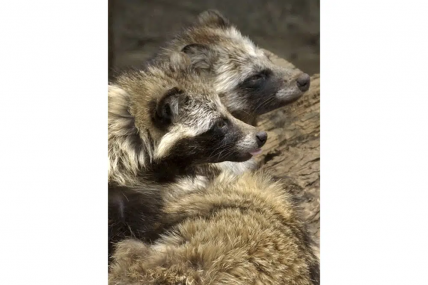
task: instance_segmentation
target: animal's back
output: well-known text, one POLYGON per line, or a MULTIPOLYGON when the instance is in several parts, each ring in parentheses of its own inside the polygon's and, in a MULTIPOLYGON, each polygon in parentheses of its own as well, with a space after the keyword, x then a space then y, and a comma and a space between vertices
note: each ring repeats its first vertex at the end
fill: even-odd
POLYGON ((163 210, 166 223, 170 225, 170 231, 152 246, 139 241, 128 240, 119 244, 111 269, 109 284, 161 284, 290 284, 298 285, 309 284, 319 284, 319 263, 312 250, 310 239, 293 206, 288 195, 279 184, 272 182, 267 176, 246 174, 237 179, 221 175, 216 183, 204 190, 188 193, 180 193, 167 199, 163 210))

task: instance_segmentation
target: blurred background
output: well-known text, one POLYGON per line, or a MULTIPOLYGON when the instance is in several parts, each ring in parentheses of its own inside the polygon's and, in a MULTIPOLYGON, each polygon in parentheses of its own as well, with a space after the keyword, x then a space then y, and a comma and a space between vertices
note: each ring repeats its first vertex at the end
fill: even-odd
POLYGON ((199 13, 208 9, 217 9, 233 23, 243 34, 248 36, 258 45, 269 50, 286 59, 303 71, 310 74, 319 73, 320 69, 320 0, 315 0, 109 0, 109 68, 123 68, 145 60, 152 55, 161 44, 166 41, 185 24, 192 22, 199 13))

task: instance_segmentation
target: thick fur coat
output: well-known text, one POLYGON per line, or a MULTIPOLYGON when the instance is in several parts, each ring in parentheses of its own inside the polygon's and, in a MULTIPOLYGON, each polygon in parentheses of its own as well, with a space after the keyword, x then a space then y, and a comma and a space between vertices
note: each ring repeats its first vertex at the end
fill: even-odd
POLYGON ((155 243, 151 244, 136 240, 124 240, 117 245, 109 275, 109 285, 140 284, 228 284, 232 285, 263 284, 287 284, 300 285, 319 284, 319 264, 311 246, 311 241, 298 215, 290 197, 279 183, 271 181, 267 175, 259 173, 254 175, 246 174, 239 178, 222 173, 210 187, 191 192, 176 191, 164 197, 164 203, 161 217, 165 232, 155 243))

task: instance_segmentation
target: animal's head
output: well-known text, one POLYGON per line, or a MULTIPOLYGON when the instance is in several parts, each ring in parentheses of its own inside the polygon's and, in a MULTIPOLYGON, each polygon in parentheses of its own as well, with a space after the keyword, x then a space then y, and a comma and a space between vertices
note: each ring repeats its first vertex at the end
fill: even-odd
POLYGON ((216 11, 209 10, 200 14, 196 23, 174 39, 166 50, 179 50, 188 55, 195 70, 213 76, 215 87, 223 102, 231 113, 236 117, 247 122, 252 123, 257 115, 263 114, 290 103, 298 99, 309 89, 310 81, 310 76, 294 68, 285 68, 274 64, 266 53, 255 45, 249 38, 242 35, 229 21, 216 11))
POLYGON ((154 165, 166 165, 183 167, 203 163, 213 163, 225 161, 246 161, 259 151, 266 141, 267 137, 266 132, 258 132, 255 128, 236 119, 226 109, 210 83, 194 73, 186 56, 179 54, 175 54, 170 61, 160 66, 150 66, 144 71, 129 73, 118 78, 115 84, 109 86, 109 159, 110 163, 109 180, 114 180, 121 185, 128 184, 129 177, 138 176, 140 172, 150 168, 154 165), (129 175, 124 178, 124 173, 129 175))

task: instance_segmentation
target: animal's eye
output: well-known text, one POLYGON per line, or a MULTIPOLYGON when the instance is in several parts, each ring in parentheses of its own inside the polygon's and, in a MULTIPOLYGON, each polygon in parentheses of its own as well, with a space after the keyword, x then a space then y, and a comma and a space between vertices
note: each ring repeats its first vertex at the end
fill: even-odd
POLYGON ((216 124, 216 127, 219 128, 223 128, 227 126, 227 123, 225 119, 223 119, 219 120, 216 124))
POLYGON ((270 75, 270 70, 264 70, 248 78, 247 79, 244 84, 244 86, 251 88, 253 88, 260 87, 267 79, 270 75))
POLYGON ((249 78, 249 82, 250 81, 254 82, 259 81, 265 78, 264 74, 257 74, 252 76, 249 78))

